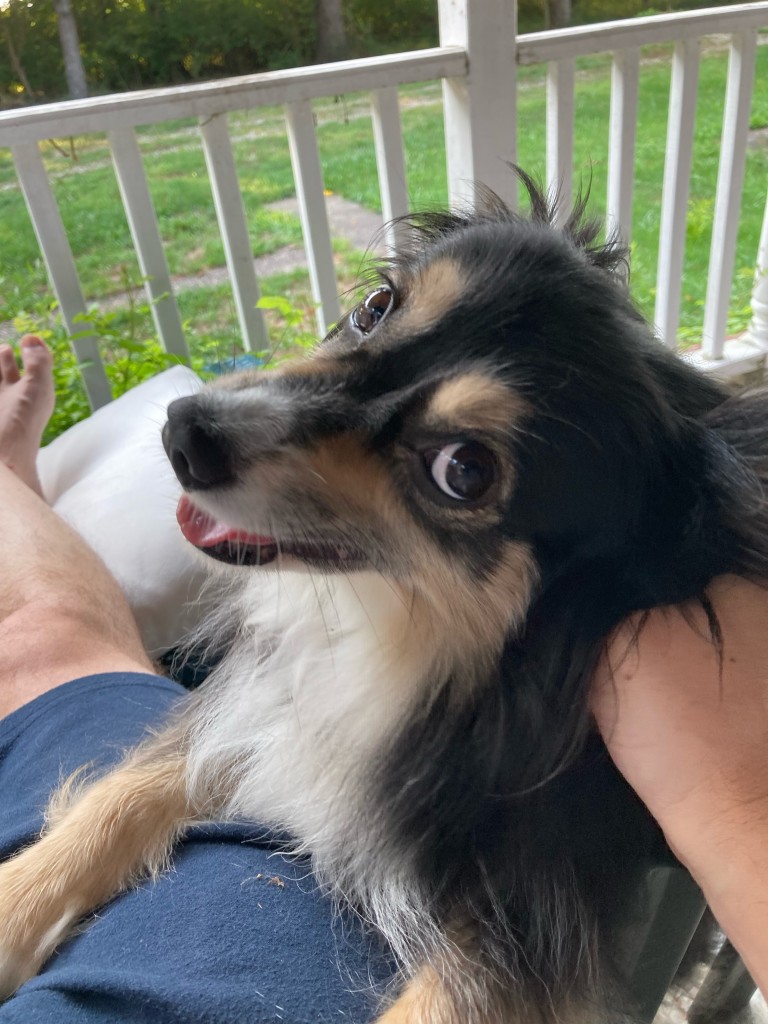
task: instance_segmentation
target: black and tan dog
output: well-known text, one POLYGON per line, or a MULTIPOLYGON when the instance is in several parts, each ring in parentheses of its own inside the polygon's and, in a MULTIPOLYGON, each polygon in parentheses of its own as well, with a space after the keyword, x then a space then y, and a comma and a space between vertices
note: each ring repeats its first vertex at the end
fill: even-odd
POLYGON ((530 182, 531 217, 516 216, 490 196, 481 213, 417 218, 413 244, 389 263, 375 288, 306 361, 271 374, 243 373, 171 405, 163 441, 185 492, 178 518, 187 539, 219 563, 232 584, 221 622, 234 628, 229 655, 164 730, 103 779, 56 798, 49 827, 39 842, 0 869, 0 987, 6 995, 32 975, 76 922, 140 877, 162 870, 178 837, 197 819, 247 816, 290 833, 324 884, 379 925, 403 966, 404 992, 381 1018, 389 1024, 592 1024, 615 1018, 621 998, 615 927, 659 840, 650 818, 616 772, 590 722, 587 687, 607 636, 630 611, 704 596, 707 582, 721 572, 768 578, 768 421, 765 396, 733 398, 662 347, 633 307, 617 274, 623 253, 595 243, 597 228, 582 223, 583 208, 557 230, 545 201, 530 182))

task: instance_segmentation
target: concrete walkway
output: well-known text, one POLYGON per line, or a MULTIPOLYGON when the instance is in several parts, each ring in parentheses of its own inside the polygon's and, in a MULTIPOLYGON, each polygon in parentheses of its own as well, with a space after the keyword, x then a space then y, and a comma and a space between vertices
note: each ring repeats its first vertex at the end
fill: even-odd
MULTIPOLYGON (((383 220, 380 215, 338 195, 326 195, 326 205, 332 238, 344 240, 355 248, 377 257, 385 251, 382 233, 383 220)), ((277 273, 289 272, 308 265, 303 246, 289 245, 254 259, 254 268, 259 280, 277 273)), ((172 276, 174 294, 187 290, 224 284, 229 280, 227 267, 220 266, 194 274, 172 276)), ((139 288, 129 292, 114 293, 96 301, 102 311, 108 312, 127 305, 130 297, 141 301, 144 294, 143 289, 139 288)), ((298 200, 293 196, 267 205, 267 209, 299 216, 298 200)), ((12 321, 0 322, 0 341, 12 341, 17 333, 12 321)))
MULTIPOLYGON (((382 254, 384 247, 380 235, 383 224, 382 216, 338 195, 333 194, 325 197, 332 238, 345 240, 355 248, 367 252, 373 256, 382 254), (377 242, 377 248, 369 248, 377 242)), ((268 254, 254 258, 254 269, 259 279, 278 273, 287 272, 307 266, 304 247, 296 245, 288 245, 268 254)), ((175 292, 225 283, 228 279, 227 268, 222 266, 203 271, 197 274, 176 276, 172 278, 175 292)), ((298 201, 294 196, 265 205, 264 209, 299 216, 298 201)), ((124 296, 113 295, 106 302, 117 305, 126 300, 124 296)))

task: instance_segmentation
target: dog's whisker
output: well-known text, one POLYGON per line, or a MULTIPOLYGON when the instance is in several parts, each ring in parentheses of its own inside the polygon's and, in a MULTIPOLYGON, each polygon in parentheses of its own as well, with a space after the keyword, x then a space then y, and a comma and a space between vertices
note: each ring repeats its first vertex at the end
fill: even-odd
POLYGON ((307 574, 314 592, 317 608, 321 618, 324 633, 326 641, 326 645, 331 657, 331 662, 335 671, 335 657, 334 644, 331 631, 329 628, 325 612, 325 605, 317 588, 317 584, 314 571, 309 565, 307 568, 307 574))

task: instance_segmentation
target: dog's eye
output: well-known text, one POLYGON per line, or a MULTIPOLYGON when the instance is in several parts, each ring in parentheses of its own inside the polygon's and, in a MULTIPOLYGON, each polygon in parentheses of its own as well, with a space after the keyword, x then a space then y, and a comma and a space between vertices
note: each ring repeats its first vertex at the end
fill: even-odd
POLYGON ((392 308, 394 299, 392 289, 383 285, 368 295, 353 312, 352 319, 354 326, 364 334, 369 334, 392 308))
POLYGON ((493 454, 484 446, 476 442, 456 442, 425 454, 428 470, 434 482, 442 492, 454 499, 464 501, 476 501, 486 494, 496 479, 497 465, 493 454))

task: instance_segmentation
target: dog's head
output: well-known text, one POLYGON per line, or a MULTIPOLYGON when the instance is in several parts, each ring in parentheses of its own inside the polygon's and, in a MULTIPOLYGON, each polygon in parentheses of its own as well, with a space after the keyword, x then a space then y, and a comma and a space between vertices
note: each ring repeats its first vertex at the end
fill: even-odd
POLYGON ((626 587, 627 596, 616 601, 617 612, 694 593, 712 575, 713 565, 687 564, 681 554, 681 534, 697 506, 707 453, 693 424, 724 398, 723 390, 687 368, 658 342, 627 296, 622 277, 623 253, 613 246, 596 244, 597 226, 583 223, 581 206, 562 229, 554 228, 547 203, 528 181, 533 213, 520 217, 489 196, 482 211, 471 216, 431 215, 414 220, 414 243, 391 260, 366 298, 331 331, 310 358, 275 372, 236 374, 171 405, 163 442, 186 493, 178 512, 183 533, 198 548, 242 572, 271 563, 344 574, 370 568, 445 611, 447 619, 471 622, 480 640, 497 646, 525 617, 534 595, 572 575, 583 580, 593 570, 604 585, 626 587))

